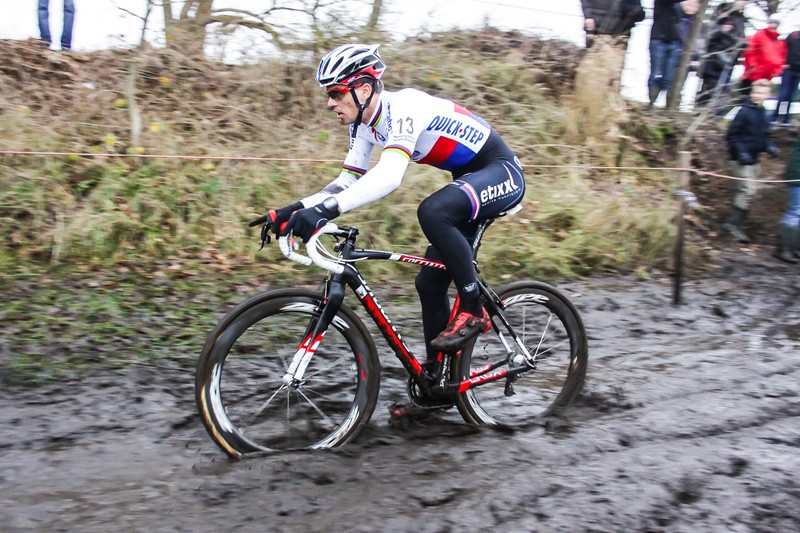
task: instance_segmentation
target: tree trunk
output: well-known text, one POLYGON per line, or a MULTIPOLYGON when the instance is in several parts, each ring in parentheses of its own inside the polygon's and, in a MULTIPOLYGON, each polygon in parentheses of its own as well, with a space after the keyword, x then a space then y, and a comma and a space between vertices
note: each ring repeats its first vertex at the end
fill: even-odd
POLYGON ((179 19, 172 24, 172 42, 168 41, 172 48, 191 56, 202 56, 206 37, 206 24, 211 15, 214 0, 186 0, 181 11, 179 19))
POLYGON ((779 8, 780 0, 768 0, 767 5, 768 10, 768 14, 771 15, 775 14, 777 12, 779 8))
POLYGON ((698 10, 694 17, 691 30, 683 49, 678 67, 671 87, 668 95, 666 108, 669 110, 674 110, 678 108, 680 103, 682 89, 685 83, 687 76, 692 53, 702 28, 706 11, 709 4, 710 0, 701 0, 698 10))
POLYGON ((171 43, 174 42, 174 19, 172 13, 171 0, 162 0, 162 5, 164 17, 164 21, 166 45, 168 47, 170 47, 171 43))
MULTIPOLYGON (((136 148, 141 146, 142 119, 136 96, 136 86, 138 78, 138 63, 139 59, 138 54, 131 60, 129 67, 128 78, 126 85, 126 95, 128 102, 128 107, 131 124, 131 129, 130 146, 136 148)), ((143 18, 143 22, 140 40, 138 47, 140 53, 145 47, 145 37, 150 14, 153 6, 153 0, 148 0, 146 12, 143 18)))
POLYGON ((365 32, 370 35, 377 33, 379 20, 382 10, 383 0, 373 0, 372 11, 369 19, 365 27, 365 32))

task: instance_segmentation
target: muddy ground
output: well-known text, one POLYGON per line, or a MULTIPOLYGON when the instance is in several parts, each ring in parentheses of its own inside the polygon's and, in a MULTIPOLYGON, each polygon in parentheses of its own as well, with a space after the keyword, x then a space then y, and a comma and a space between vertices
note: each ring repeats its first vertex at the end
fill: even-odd
POLYGON ((509 531, 800 531, 800 371, 800 267, 781 264, 770 257, 768 247, 754 247, 722 256, 719 266, 685 283, 685 305, 672 307, 670 279, 598 278, 558 285, 573 298, 584 318, 590 340, 590 364, 585 392, 565 415, 534 429, 510 434, 471 430, 453 413, 390 426, 387 407, 404 396, 398 365, 381 343, 384 372, 380 403, 369 428, 355 444, 329 452, 299 452, 229 461, 209 439, 195 413, 192 370, 138 366, 38 388, 5 387, 0 394, 0 522, 4 531, 186 531, 343 530, 452 531, 502 527, 509 531))

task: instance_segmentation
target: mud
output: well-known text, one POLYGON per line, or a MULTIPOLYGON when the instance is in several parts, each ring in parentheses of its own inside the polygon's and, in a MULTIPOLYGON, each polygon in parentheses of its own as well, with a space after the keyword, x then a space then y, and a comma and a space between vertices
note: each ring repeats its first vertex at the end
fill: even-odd
POLYGON ((729 254, 718 268, 685 284, 683 306, 673 307, 670 278, 643 281, 630 277, 600 278, 559 284, 581 310, 590 339, 590 365, 585 390, 567 414, 529 430, 510 433, 470 429, 452 412, 390 425, 387 407, 404 396, 400 367, 380 342, 384 371, 381 399, 370 426, 355 444, 333 451, 262 455, 231 462, 212 444, 195 413, 192 369, 135 367, 34 389, 4 388, 0 413, 0 522, 3 530, 134 531, 394 530, 439 531, 501 527, 514 531, 800 531, 800 371, 800 267, 780 264, 758 248, 729 254))

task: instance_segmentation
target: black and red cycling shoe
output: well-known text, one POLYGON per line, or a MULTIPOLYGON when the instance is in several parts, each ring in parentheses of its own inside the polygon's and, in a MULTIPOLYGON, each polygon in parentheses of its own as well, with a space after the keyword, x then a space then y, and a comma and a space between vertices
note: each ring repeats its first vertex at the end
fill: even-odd
POLYGON ((459 312, 448 324, 444 331, 431 341, 431 347, 442 352, 451 353, 461 348, 468 342, 479 335, 490 331, 491 327, 491 322, 488 314, 484 308, 480 318, 467 312, 459 312))

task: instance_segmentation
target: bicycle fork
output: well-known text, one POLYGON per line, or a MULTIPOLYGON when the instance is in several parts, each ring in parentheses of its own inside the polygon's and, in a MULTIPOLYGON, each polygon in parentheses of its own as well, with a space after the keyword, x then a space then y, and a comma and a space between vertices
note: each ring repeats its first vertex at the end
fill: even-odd
POLYGON ((324 290, 325 297, 322 303, 322 311, 315 323, 310 324, 306 335, 292 359, 288 369, 282 380, 287 386, 297 386, 301 383, 307 368, 316 350, 341 306, 345 295, 344 283, 332 283, 328 281, 324 290))

